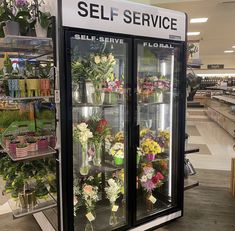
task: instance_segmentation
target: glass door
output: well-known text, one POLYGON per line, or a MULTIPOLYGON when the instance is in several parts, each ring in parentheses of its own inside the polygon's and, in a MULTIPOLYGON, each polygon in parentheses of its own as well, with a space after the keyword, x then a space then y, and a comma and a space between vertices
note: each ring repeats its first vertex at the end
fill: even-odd
POLYGON ((102 36, 97 34, 77 33, 70 37, 71 58, 70 62, 72 99, 72 107, 73 147, 73 174, 74 230, 112 230, 123 226, 127 224, 127 216, 126 201, 127 196, 126 177, 127 171, 126 167, 128 150, 126 93, 128 74, 128 61, 129 41, 125 39, 117 37, 102 36))
POLYGON ((179 101, 180 72, 181 68, 180 57, 180 46, 162 42, 145 41, 141 40, 136 40, 135 47, 137 51, 137 121, 139 128, 139 134, 136 160, 137 164, 137 180, 136 217, 137 221, 145 219, 149 217, 163 212, 177 206, 179 201, 178 201, 180 189, 177 185, 179 181, 178 157, 179 147, 179 125, 178 127, 180 99, 179 101))

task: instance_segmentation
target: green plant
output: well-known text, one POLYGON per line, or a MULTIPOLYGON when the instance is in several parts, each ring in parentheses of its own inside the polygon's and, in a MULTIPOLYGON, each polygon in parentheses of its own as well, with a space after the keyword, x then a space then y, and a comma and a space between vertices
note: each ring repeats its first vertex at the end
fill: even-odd
POLYGON ((39 11, 38 14, 38 20, 42 28, 47 29, 49 27, 51 15, 50 12, 45 12, 39 11))
POLYGON ((40 78, 49 78, 50 77, 51 67, 52 69, 51 63, 46 63, 48 64, 39 67, 39 74, 40 78))
POLYGON ((36 143, 38 141, 33 137, 29 137, 26 139, 27 143, 33 144, 31 143, 36 143))
POLYGON ((27 144, 17 144, 17 148, 26 148, 27 146, 27 144))
POLYGON ((6 0, 7 1, 2 1, 0 4, 0 22, 2 22, 0 28, 0 36, 3 37, 4 35, 3 30, 4 22, 9 21, 11 21, 18 22, 20 26, 20 31, 21 35, 26 35, 30 29, 34 27, 35 22, 36 21, 31 19, 30 10, 31 12, 31 4, 30 4, 26 1, 22 2, 18 1, 6 0))
POLYGON ((11 74, 13 70, 12 63, 8 54, 9 53, 5 53, 4 58, 4 67, 3 69, 4 75, 9 75, 11 74))

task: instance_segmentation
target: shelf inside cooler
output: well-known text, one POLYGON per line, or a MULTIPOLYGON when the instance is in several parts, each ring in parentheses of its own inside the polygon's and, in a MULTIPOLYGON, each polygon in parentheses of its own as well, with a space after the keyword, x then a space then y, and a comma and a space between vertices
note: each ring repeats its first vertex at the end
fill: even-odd
MULTIPOLYGON (((110 218, 111 212, 111 208, 110 204, 107 199, 106 201, 97 202, 95 212, 96 217, 94 221, 91 222, 92 226, 93 226, 94 230, 98 231, 107 230, 111 230, 116 229, 125 225, 126 225, 126 218, 127 220, 126 213, 126 208, 122 206, 121 200, 119 203, 116 203, 119 207, 117 212, 115 212, 115 215, 117 219, 117 224, 115 225, 109 225, 110 218)), ((85 230, 85 225, 89 222, 86 217, 86 210, 84 207, 80 207, 78 211, 78 215, 74 218, 74 223, 75 229, 73 230, 85 230)))
MULTIPOLYGON (((115 166, 108 162, 106 162, 100 166, 95 166, 90 164, 90 169, 88 175, 86 175, 83 177, 91 176, 99 173, 112 172, 120 170, 124 168, 124 166, 115 166)), ((76 168, 76 172, 75 173, 81 177, 82 177, 80 173, 79 172, 79 168, 80 167, 76 168)))
POLYGON ((170 104, 167 102, 162 101, 164 102, 154 102, 150 103, 138 102, 138 106, 147 106, 158 105, 165 104, 170 104))
POLYGON ((53 51, 53 43, 51 38, 43 38, 24 36, 15 36, 9 35, 11 36, 7 36, 4 38, 0 39, 0 46, 1 52, 10 52, 9 55, 12 56, 18 56, 20 52, 24 53, 24 56, 33 57, 31 58, 41 55, 51 54, 53 51))
POLYGON ((56 151, 50 147, 47 148, 49 149, 35 151, 33 152, 28 152, 28 155, 24 157, 18 157, 14 154, 10 152, 7 150, 5 150, 5 151, 13 161, 18 161, 33 160, 42 158, 51 156, 56 154, 56 151))
POLYGON ((145 200, 139 198, 137 205, 137 218, 138 220, 147 217, 151 216, 164 211, 170 208, 172 208, 172 203, 164 200, 159 200, 161 199, 156 198, 157 200, 155 204, 153 205, 153 209, 150 211, 147 210, 147 207, 145 203, 145 200))
POLYGON ((79 108, 82 107, 97 107, 108 108, 117 107, 121 105, 123 105, 123 103, 111 104, 102 104, 98 105, 83 103, 78 104, 80 103, 76 104, 74 104, 73 109, 79 108))
POLYGON ((55 199, 52 195, 48 194, 46 197, 39 199, 37 199, 37 203, 33 208, 27 209, 26 208, 24 209, 20 207, 20 203, 19 199, 9 199, 8 202, 12 212, 14 218, 20 218, 25 216, 43 211, 48 209, 55 208, 57 205, 57 203, 55 199))

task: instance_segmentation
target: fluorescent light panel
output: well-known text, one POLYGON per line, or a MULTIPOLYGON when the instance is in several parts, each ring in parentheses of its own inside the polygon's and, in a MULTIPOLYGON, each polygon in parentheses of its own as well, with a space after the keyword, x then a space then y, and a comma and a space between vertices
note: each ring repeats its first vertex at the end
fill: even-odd
POLYGON ((190 23, 206 23, 208 20, 208 18, 192 18, 190 21, 190 23))
POLYGON ((235 45, 231 47, 233 48, 234 49, 235 49, 235 45))
POLYGON ((200 32, 188 32, 187 35, 190 36, 195 36, 200 35, 200 32))
POLYGON ((235 51, 233 50, 225 50, 224 53, 233 53, 235 51))

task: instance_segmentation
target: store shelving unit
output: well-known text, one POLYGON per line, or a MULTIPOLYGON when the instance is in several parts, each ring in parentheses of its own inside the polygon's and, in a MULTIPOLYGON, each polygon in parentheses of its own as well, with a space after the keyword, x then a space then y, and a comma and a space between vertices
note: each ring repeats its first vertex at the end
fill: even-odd
MULTIPOLYGON (((53 55, 53 43, 51 38, 42 38, 23 36, 8 36, 0 39, 0 55, 4 56, 5 51, 9 56, 11 58, 19 58, 23 60, 31 61, 40 63, 42 60, 46 60, 51 63, 53 55)), ((49 193, 48 195, 41 198, 37 198, 37 203, 29 209, 23 209, 19 198, 11 198, 10 194, 5 195, 9 198, 8 202, 12 210, 12 214, 14 218, 18 218, 43 211, 57 206, 57 200, 56 196, 49 193)), ((28 107, 32 107, 31 115, 35 118, 21 123, 24 124, 24 128, 29 132, 37 131, 38 127, 37 128, 36 124, 40 122, 36 115, 34 104, 38 102, 43 103, 54 103, 54 98, 52 90, 51 95, 45 96, 31 96, 27 97, 27 95, 22 97, 12 97, 8 96, 0 97, 0 101, 5 102, 10 104, 15 103, 15 104, 32 105, 28 107), (30 128, 32 121, 33 121, 35 125, 33 130, 30 128)), ((43 161, 50 158, 55 160, 57 151, 49 146, 47 149, 39 150, 41 151, 29 152, 25 157, 19 157, 14 154, 4 147, 4 143, 2 146, 1 152, 7 154, 12 161, 12 165, 26 164, 38 161, 43 161)), ((8 135, 12 134, 16 135, 21 126, 17 126, 17 122, 13 122, 6 130, 8 135)), ((4 109, 4 102, 0 110, 9 111, 14 109, 11 108, 7 108, 7 105, 4 109)), ((8 81, 9 77, 4 77, 0 79, 2 80, 8 81)), ((13 110, 23 110, 18 107, 13 110)), ((53 119, 49 125, 53 126, 53 119)), ((42 120, 42 124, 47 121, 42 120)), ((17 75, 15 78, 17 79, 17 75)), ((25 190, 25 184, 24 187, 25 190)))

